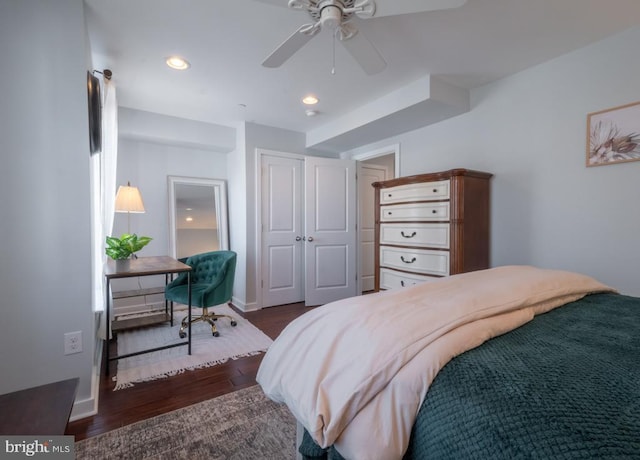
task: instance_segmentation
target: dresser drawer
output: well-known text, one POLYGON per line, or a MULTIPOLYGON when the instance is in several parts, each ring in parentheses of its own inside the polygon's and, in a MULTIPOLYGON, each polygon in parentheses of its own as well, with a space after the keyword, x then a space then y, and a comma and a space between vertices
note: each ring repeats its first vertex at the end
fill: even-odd
POLYGON ((436 221, 449 220, 449 202, 438 202, 434 203, 412 203, 383 206, 380 207, 380 218, 382 222, 403 221, 411 220, 414 221, 436 221))
POLYGON ((449 189, 449 180, 444 181, 428 182, 416 184, 410 184, 380 189, 380 204, 386 204, 420 200, 420 201, 429 200, 440 200, 449 199, 450 194, 449 189))
POLYGON ((380 225, 380 245, 388 244, 449 249, 450 241, 450 228, 449 224, 437 223, 385 223, 380 225))
POLYGON ((389 268, 394 268, 418 273, 445 276, 449 275, 449 251, 438 251, 422 249, 399 248, 384 246, 380 246, 380 265, 389 268))
POLYGON ((380 289, 393 289, 413 286, 421 283, 435 280, 440 278, 400 272, 394 270, 382 268, 380 271, 380 289))

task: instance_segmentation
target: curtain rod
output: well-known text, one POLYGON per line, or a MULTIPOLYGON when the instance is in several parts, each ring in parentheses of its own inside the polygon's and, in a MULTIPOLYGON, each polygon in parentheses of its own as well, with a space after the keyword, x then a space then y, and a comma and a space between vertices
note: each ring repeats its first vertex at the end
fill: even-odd
POLYGON ((103 75, 105 79, 110 80, 112 76, 112 71, 109 69, 103 69, 103 71, 95 70, 94 68, 93 73, 98 73, 103 75))

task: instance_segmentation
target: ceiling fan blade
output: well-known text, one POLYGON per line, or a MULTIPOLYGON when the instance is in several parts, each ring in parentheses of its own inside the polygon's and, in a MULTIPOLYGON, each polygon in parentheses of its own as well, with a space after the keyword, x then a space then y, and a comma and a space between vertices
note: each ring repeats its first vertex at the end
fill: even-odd
POLYGON ((288 7, 288 0, 253 0, 255 1, 263 3, 277 6, 281 6, 288 7))
POLYGON ((386 66, 386 62, 375 47, 360 30, 350 38, 343 41, 340 41, 346 49, 364 70, 366 74, 371 75, 375 74, 383 70, 386 66))
POLYGON ((262 63, 263 67, 275 68, 280 66, 307 43, 320 29, 314 25, 306 24, 302 26, 273 51, 262 63))
POLYGON ((375 13, 374 17, 378 17, 398 15, 431 11, 456 8, 463 6, 468 0, 375 0, 375 13))
POLYGON ((316 4, 321 0, 253 0, 262 3, 277 6, 287 7, 291 9, 298 10, 317 9, 316 4))

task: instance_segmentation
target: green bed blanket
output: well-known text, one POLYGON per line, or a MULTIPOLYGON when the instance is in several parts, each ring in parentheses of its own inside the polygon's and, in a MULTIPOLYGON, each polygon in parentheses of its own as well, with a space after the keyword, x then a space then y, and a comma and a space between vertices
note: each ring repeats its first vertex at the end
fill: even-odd
MULTIPOLYGON (((616 294, 594 294, 540 316, 523 326, 456 357, 440 371, 429 390, 416 419, 405 459, 640 459, 640 299, 616 294)), ((306 433, 299 449, 304 458, 342 459, 335 449, 320 449, 306 433)))

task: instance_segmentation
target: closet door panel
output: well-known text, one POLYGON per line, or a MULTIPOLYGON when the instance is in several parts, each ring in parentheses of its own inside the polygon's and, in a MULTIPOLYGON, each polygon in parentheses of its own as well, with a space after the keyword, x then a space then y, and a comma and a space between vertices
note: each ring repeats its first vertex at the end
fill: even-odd
POLYGON ((263 307, 299 302, 304 300, 304 279, 303 244, 301 240, 303 233, 302 198, 303 191, 302 186, 303 162, 300 160, 273 156, 264 156, 262 163, 262 302, 263 307))

